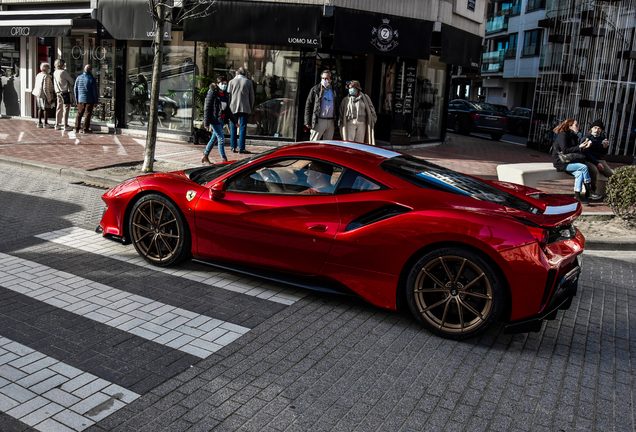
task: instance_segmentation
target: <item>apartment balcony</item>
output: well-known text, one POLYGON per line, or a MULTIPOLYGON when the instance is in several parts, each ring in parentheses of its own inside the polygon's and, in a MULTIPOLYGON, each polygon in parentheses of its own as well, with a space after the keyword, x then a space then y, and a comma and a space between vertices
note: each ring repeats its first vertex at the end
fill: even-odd
POLYGON ((495 16, 489 17, 486 23, 486 34, 488 34, 507 30, 508 28, 509 13, 509 9, 498 12, 495 16))
POLYGON ((507 50, 503 49, 501 50, 493 51, 491 52, 483 53, 482 58, 482 66, 481 73, 498 73, 503 72, 504 68, 504 61, 507 50))

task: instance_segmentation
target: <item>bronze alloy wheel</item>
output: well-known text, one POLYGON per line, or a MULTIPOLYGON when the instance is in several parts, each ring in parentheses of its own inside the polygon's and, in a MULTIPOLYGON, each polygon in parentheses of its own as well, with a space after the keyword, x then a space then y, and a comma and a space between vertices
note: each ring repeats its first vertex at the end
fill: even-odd
POLYGON ((130 230, 132 241, 138 253, 150 263, 161 266, 168 266, 182 259, 187 249, 184 247, 187 239, 186 229, 180 213, 174 204, 163 196, 157 195, 147 195, 137 202, 133 208, 130 220, 130 230))
POLYGON ((410 275, 407 296, 412 311, 419 321, 438 334, 455 339, 460 339, 472 336, 486 329, 501 313, 502 298, 497 277, 486 262, 479 256, 468 251, 449 249, 428 254, 420 260, 412 270, 410 275))

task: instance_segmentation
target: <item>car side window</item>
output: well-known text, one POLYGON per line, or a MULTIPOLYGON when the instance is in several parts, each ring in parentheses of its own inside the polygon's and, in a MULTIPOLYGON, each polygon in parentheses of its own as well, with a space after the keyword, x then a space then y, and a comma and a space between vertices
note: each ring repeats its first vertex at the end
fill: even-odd
POLYGON ((384 190, 389 188, 380 183, 365 176, 356 171, 349 169, 347 169, 342 177, 342 179, 339 184, 336 193, 341 194, 359 193, 360 192, 384 190))
POLYGON ((283 194, 332 194, 342 173, 343 169, 330 163, 322 161, 293 158, 273 161, 267 164, 252 168, 242 173, 237 177, 230 179, 226 189, 229 192, 256 193, 283 194))

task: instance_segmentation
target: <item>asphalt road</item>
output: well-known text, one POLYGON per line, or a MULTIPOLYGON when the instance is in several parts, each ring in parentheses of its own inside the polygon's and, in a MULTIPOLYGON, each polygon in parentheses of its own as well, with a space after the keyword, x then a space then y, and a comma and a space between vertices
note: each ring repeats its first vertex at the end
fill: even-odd
POLYGON ((104 190, 70 183, 61 178, 7 167, 0 174, 0 431, 196 431, 200 430, 291 431, 514 431, 635 430, 636 286, 636 253, 586 252, 579 294, 570 309, 545 325, 539 334, 503 335, 499 325, 475 340, 455 342, 437 338, 421 328, 408 314, 384 311, 353 298, 308 292, 192 264, 167 272, 143 264, 131 248, 103 240, 93 232, 105 207, 100 198, 104 190))

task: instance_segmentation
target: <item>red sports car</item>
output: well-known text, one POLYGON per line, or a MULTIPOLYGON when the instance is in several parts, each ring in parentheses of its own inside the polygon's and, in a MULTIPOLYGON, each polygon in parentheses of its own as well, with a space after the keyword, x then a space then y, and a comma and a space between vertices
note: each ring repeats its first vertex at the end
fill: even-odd
POLYGON ((197 261, 313 289, 352 293, 375 305, 394 310, 406 305, 419 322, 436 334, 455 340, 478 335, 498 320, 503 320, 509 333, 540 330, 542 319, 554 319, 559 309, 567 309, 576 293, 585 237, 571 224, 581 214, 581 205, 571 197, 547 194, 519 185, 494 181, 485 181, 435 165, 415 157, 372 146, 343 142, 312 142, 276 148, 243 160, 175 172, 143 175, 120 184, 102 196, 108 207, 98 229, 103 235, 126 244, 131 242, 142 257, 158 266, 169 266, 191 256, 197 261))

